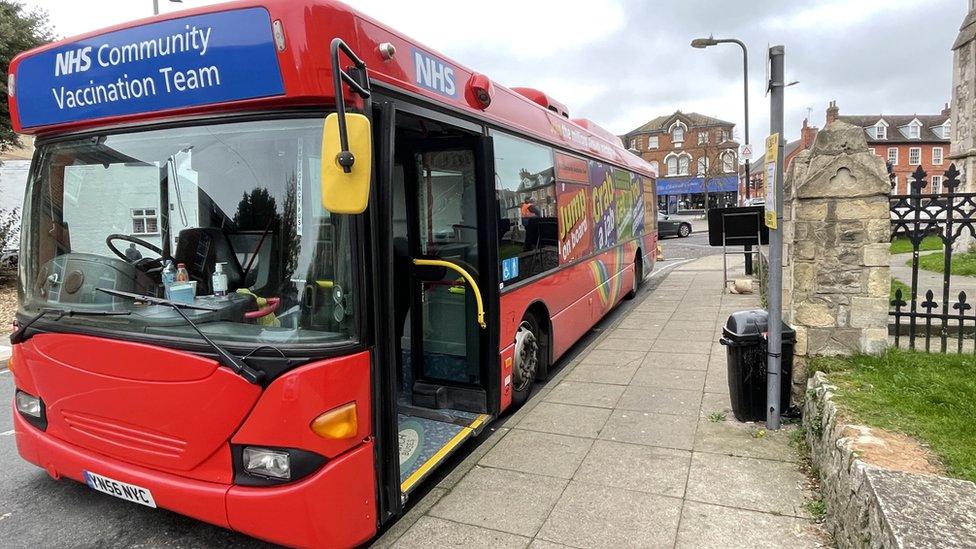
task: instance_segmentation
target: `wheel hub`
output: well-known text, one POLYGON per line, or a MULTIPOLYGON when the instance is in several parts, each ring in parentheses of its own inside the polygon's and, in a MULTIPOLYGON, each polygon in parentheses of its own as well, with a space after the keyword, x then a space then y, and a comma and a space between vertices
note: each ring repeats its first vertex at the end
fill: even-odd
POLYGON ((522 391, 532 382, 535 377, 538 364, 539 345, 538 340, 532 331, 529 323, 523 321, 519 327, 515 337, 513 384, 516 391, 522 391))

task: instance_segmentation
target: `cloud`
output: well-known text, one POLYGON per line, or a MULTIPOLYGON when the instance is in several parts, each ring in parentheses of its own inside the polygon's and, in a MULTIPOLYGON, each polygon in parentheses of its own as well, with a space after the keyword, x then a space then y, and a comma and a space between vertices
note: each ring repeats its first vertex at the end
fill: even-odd
MULTIPOLYGON (((486 4, 447 1, 348 0, 354 7, 504 85, 537 87, 568 105, 572 117, 586 117, 617 133, 623 133, 656 116, 679 110, 699 112, 734 122, 741 136, 743 117, 741 51, 733 44, 698 50, 688 46, 692 38, 710 35, 739 38, 749 46, 751 140, 759 143, 769 130, 768 97, 764 95, 766 46, 785 44, 788 79, 801 81, 786 94, 786 136, 795 139, 809 107, 815 125, 822 125, 826 102, 837 99, 843 113, 934 113, 949 99, 951 82, 951 46, 967 8, 965 0, 819 0, 815 3, 770 0, 609 0, 600 2, 540 0, 499 0, 486 4)), ((57 32, 68 35, 150 14, 150 0, 101 0, 99 11, 72 0, 32 0, 29 4, 48 8, 57 32)), ((180 5, 160 0, 163 12, 215 2, 208 0, 186 0, 180 5)))

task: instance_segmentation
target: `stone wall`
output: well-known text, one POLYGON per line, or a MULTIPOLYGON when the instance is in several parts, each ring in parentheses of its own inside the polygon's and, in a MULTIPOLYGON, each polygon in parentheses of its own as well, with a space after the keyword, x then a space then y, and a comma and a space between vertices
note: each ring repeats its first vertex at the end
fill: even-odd
POLYGON ((862 128, 841 122, 833 122, 820 132, 812 149, 797 155, 784 179, 784 320, 796 329, 793 383, 794 401, 799 402, 804 390, 808 357, 882 352, 887 345, 888 299, 890 288, 889 248, 890 230, 888 195, 890 188, 883 160, 869 151, 862 128))
POLYGON ((866 426, 846 424, 843 412, 834 401, 834 389, 822 372, 818 372, 809 381, 803 412, 803 423, 806 439, 811 451, 811 461, 822 482, 827 515, 826 526, 838 547, 869 548, 933 547, 976 547, 976 484, 967 481, 897 470, 864 461, 868 455, 900 454, 897 448, 890 448, 883 434, 866 426))

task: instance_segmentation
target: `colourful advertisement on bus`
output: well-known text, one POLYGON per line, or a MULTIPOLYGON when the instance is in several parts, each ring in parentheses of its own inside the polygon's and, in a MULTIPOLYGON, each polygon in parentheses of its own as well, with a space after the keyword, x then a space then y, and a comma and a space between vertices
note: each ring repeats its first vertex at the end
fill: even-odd
POLYGON ((592 230, 593 224, 589 214, 588 169, 588 161, 567 155, 555 153, 558 220, 559 258, 561 264, 569 263, 590 254, 592 250, 592 230))
POLYGON ((594 224, 594 231, 593 235, 595 249, 600 250, 614 245, 618 242, 617 235, 615 197, 613 174, 613 167, 599 162, 591 161, 589 171, 592 188, 592 216, 594 224))

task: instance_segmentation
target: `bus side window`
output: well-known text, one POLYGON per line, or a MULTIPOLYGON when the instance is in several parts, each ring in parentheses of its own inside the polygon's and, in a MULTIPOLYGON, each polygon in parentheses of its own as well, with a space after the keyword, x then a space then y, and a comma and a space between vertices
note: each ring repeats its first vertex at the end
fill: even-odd
POLYGON ((556 201, 553 152, 550 148, 497 132, 492 132, 494 140, 498 226, 498 239, 501 281, 505 286, 545 272, 558 267, 558 227, 556 213, 556 201))

